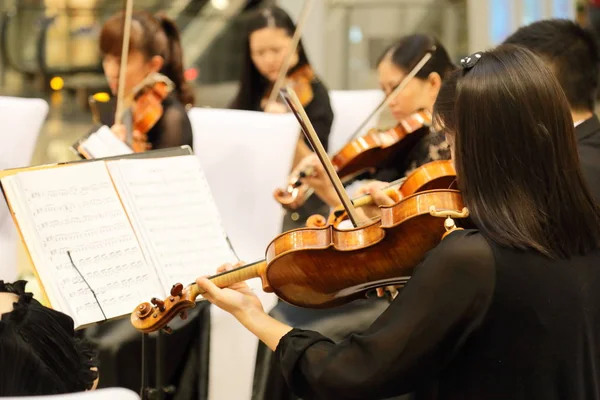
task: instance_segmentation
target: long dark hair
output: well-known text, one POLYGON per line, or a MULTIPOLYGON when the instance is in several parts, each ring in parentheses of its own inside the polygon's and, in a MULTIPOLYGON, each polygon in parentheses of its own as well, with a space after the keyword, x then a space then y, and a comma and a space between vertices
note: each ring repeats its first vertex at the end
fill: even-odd
POLYGON ((396 66, 407 73, 414 68, 417 64, 431 48, 436 47, 431 58, 415 76, 420 79, 426 79, 433 72, 437 72, 443 80, 455 67, 446 50, 438 40, 431 36, 423 34, 414 34, 405 36, 387 48, 377 62, 377 66, 384 60, 388 59, 396 66))
MULTIPOLYGON (((232 103, 230 108, 245 110, 251 110, 256 111, 260 110, 260 101, 266 90, 269 85, 269 81, 261 74, 255 66, 251 58, 250 41, 250 35, 256 31, 265 28, 282 28, 291 38, 296 30, 296 26, 288 14, 282 9, 278 7, 267 7, 255 11, 249 15, 246 24, 246 38, 242 54, 242 69, 238 94, 232 103)), ((301 40, 300 40, 297 48, 298 56, 298 62, 295 67, 290 69, 289 73, 305 65, 310 64, 301 40)))
MULTIPOLYGON (((180 35, 174 22, 162 14, 155 16, 145 11, 133 12, 132 19, 130 42, 129 47, 130 51, 139 51, 148 59, 158 55, 164 59, 164 64, 160 72, 173 81, 178 99, 185 105, 193 105, 195 99, 192 89, 184 77, 183 59, 180 35)), ((123 28, 124 16, 122 12, 111 17, 104 23, 100 35, 100 49, 103 55, 109 54, 117 57, 121 56, 123 36, 123 28)))
POLYGON ((462 69, 453 73, 442 86, 435 107, 435 118, 455 140, 455 161, 459 186, 475 225, 495 243, 519 249, 534 249, 548 257, 565 258, 597 248, 600 242, 600 211, 584 181, 580 167, 573 124, 566 96, 551 71, 531 51, 512 45, 503 45, 491 51, 482 53, 478 62, 469 69, 462 69))

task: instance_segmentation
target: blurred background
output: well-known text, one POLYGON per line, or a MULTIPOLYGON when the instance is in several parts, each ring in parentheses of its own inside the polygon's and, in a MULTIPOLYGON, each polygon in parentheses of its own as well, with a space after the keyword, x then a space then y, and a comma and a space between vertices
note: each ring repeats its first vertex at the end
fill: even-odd
MULTIPOLYGON (((455 60, 468 53, 489 47, 499 42, 520 25, 548 17, 577 18, 584 25, 586 16, 586 1, 564 0, 317 0, 311 12, 303 37, 312 64, 329 89, 372 89, 378 87, 375 70, 376 58, 388 44, 401 35, 416 32, 425 32, 438 36, 455 60)), ((50 111, 35 149, 33 164, 76 159, 68 150, 69 145, 89 130, 92 122, 87 100, 90 94, 108 90, 102 71, 97 39, 103 20, 124 7, 122 0, 1 0, 0 5, 0 95, 44 98, 50 105, 50 111)), ((197 93, 197 106, 225 107, 236 91, 240 59, 242 19, 247 12, 262 5, 277 3, 297 19, 303 4, 302 0, 261 1, 257 0, 134 0, 134 9, 144 9, 154 12, 163 11, 177 22, 182 34, 187 79, 192 82, 197 93)))

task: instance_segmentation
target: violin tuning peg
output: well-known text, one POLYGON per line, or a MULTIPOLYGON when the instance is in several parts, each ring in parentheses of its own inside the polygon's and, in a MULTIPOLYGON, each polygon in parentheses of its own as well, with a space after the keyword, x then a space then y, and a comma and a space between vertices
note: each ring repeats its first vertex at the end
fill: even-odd
POLYGON ((176 283, 178 284, 173 285, 170 292, 171 296, 177 296, 177 297, 181 296, 181 295, 183 291, 183 285, 180 283, 176 283))
POLYGON ((169 326, 165 326, 164 328, 163 326, 163 331, 167 334, 171 335, 173 331, 169 326))
POLYGON ((180 317, 182 320, 186 320, 188 318, 188 314, 187 310, 185 310, 180 313, 180 317))
POLYGON ((152 306, 151 304, 146 302, 139 305, 136 310, 136 314, 140 319, 144 319, 148 317, 152 312, 152 306))
POLYGON ((165 309, 164 303, 163 301, 155 297, 151 299, 151 303, 155 305, 161 312, 165 311, 166 307, 165 309))

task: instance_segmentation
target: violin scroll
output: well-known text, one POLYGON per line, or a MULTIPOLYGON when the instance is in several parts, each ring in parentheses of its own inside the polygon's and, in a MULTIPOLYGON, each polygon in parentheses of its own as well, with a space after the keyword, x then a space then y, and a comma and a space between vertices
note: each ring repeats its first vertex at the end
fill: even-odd
POLYGON ((328 223, 327 219, 321 215, 317 214, 316 214, 309 217, 306 222, 306 227, 311 228, 321 228, 325 227, 328 223))
POLYGON ((171 331, 167 324, 178 315, 183 319, 187 319, 187 310, 191 308, 195 307, 195 300, 199 293, 196 285, 192 285, 188 287, 184 288, 181 283, 178 283, 171 288, 170 296, 163 300, 156 298, 151 298, 151 303, 147 302, 142 303, 136 307, 130 318, 131 324, 138 330, 145 333, 153 332, 162 329, 169 333, 171 331))
POLYGON ((296 208, 294 207, 289 207, 293 204, 296 203, 302 194, 306 196, 307 188, 302 188, 303 184, 302 179, 313 174, 313 170, 311 166, 305 170, 300 172, 298 175, 298 177, 291 181, 285 189, 278 188, 275 190, 273 195, 276 201, 286 208, 296 208))

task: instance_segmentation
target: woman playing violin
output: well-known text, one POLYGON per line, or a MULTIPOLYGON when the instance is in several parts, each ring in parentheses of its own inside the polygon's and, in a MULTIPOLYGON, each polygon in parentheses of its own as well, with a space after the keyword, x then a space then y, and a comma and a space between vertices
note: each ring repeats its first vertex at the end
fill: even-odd
POLYGON ((267 316, 255 295, 242 283, 223 290, 204 278, 197 279, 208 300, 229 312, 272 349, 291 389, 303 399, 382 399, 412 391, 427 399, 598 399, 599 376, 596 366, 600 361, 597 349, 600 345, 600 210, 584 181, 579 164, 573 124, 564 92, 547 66, 529 50, 505 44, 491 51, 472 55, 460 61, 463 68, 452 74, 443 84, 436 103, 435 117, 448 138, 457 174, 458 184, 476 230, 453 230, 416 268, 411 279, 386 311, 367 330, 336 343, 316 332, 296 329, 267 316))
MULTIPOLYGON (((231 106, 235 109, 281 113, 288 112, 287 106, 280 102, 268 103, 272 87, 277 79, 291 45, 296 26, 287 13, 279 7, 270 7, 259 10, 249 17, 247 28, 247 41, 243 51, 242 72, 239 90, 231 106)), ((333 120, 333 113, 330 103, 328 90, 312 69, 301 40, 291 58, 286 83, 291 85, 297 93, 322 143, 326 148, 333 120)), ((326 209, 320 201, 313 199, 300 209, 286 215, 283 231, 303 226, 310 215, 326 209)), ((306 139, 301 136, 293 165, 311 152, 306 139)))
MULTIPOLYGON (((442 82, 453 66, 445 49, 438 40, 428 35, 414 34, 402 38, 387 49, 378 61, 377 70, 381 88, 386 95, 390 95, 408 73, 434 45, 435 47, 432 57, 400 93, 390 101, 388 106, 395 120, 399 123, 418 111, 423 110, 431 112, 442 82)), ((421 137, 408 153, 398 154, 378 168, 371 178, 381 181, 389 181, 398 179, 406 175, 416 168, 430 161, 449 159, 449 149, 443 134, 431 130, 421 137)), ((290 176, 295 177, 301 172, 311 168, 312 174, 302 179, 303 183, 313 188, 318 196, 332 207, 340 203, 339 199, 328 179, 316 155, 309 155, 298 164, 290 176)), ((410 135, 419 135, 429 128, 425 127, 410 135)))
MULTIPOLYGON (((404 37, 384 51, 378 63, 378 74, 382 90, 389 95, 432 46, 436 47, 432 57, 416 76, 401 93, 388 104, 396 121, 401 121, 417 111, 424 109, 431 112, 442 82, 453 66, 445 49, 437 40, 428 35, 417 34, 404 37)), ((299 308, 281 301, 269 312, 277 320, 303 328, 314 329, 331 336, 336 340, 340 340, 351 332, 367 328, 388 306, 388 302, 383 299, 372 298, 353 302, 338 308, 320 310, 299 308)), ((377 170, 375 177, 384 180, 393 180, 403 177, 409 170, 433 160, 450 158, 450 152, 443 133, 429 132, 425 126, 417 134, 424 134, 408 154, 408 159, 399 159, 391 160, 387 167, 377 170)), ((260 394, 255 400, 272 398, 287 399, 298 399, 286 390, 283 377, 275 367, 269 351, 265 346, 259 344, 254 392, 260 394)), ((313 187, 316 194, 333 207, 340 203, 336 193, 328 179, 322 166, 315 154, 301 161, 292 174, 292 177, 309 166, 313 166, 313 175, 306 177, 303 181, 313 187)), ((386 194, 377 192, 373 194, 375 202, 386 194)), ((372 207, 365 207, 368 213, 372 207)), ((377 185, 372 183, 367 188, 377 185)))
MULTIPOLYGON (((179 32, 173 21, 161 15, 154 16, 146 12, 134 12, 132 17, 130 41, 125 82, 119 82, 119 74, 123 37, 124 16, 121 12, 107 20, 103 26, 100 35, 100 49, 102 54, 104 72, 112 92, 116 96, 119 84, 125 84, 126 107, 131 107, 135 92, 147 83, 163 81, 169 83, 173 90, 162 101, 162 114, 156 123, 146 132, 133 132, 133 141, 143 141, 148 149, 156 149, 174 147, 185 145, 193 146, 193 138, 191 125, 185 108, 194 104, 194 94, 184 78, 182 51, 179 32)), ((123 139, 126 137, 125 125, 113 125, 114 119, 110 121, 101 121, 112 126, 113 132, 123 139)))

